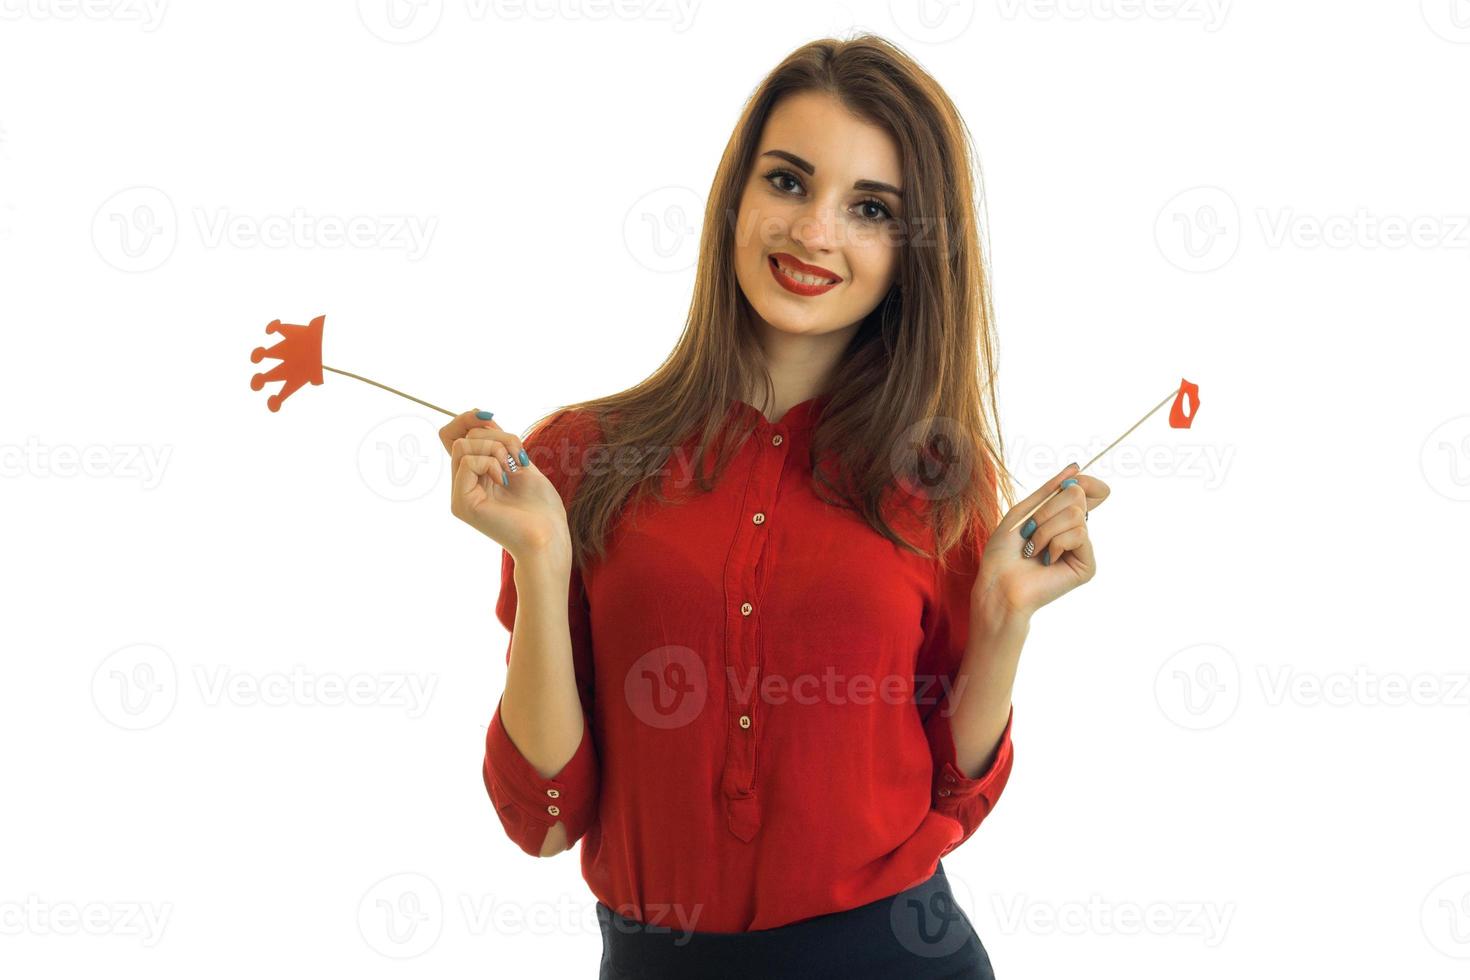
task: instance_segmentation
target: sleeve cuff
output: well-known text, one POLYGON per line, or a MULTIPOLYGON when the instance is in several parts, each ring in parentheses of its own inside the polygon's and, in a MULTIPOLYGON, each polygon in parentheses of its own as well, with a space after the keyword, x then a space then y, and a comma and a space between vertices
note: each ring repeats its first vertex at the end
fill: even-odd
POLYGON ((568 842, 574 842, 585 833, 596 813, 600 774, 590 723, 584 719, 583 736, 574 754, 554 777, 546 778, 525 758, 503 728, 498 704, 488 727, 483 771, 485 786, 509 835, 526 852, 538 856, 547 831, 558 821, 564 821, 568 842))
POLYGON ((986 812, 993 807, 1008 780, 1013 761, 1011 733, 1014 710, 1012 706, 994 758, 987 770, 974 778, 967 777, 958 767, 950 717, 944 710, 936 710, 926 723, 925 727, 934 761, 933 805, 936 810, 952 812, 977 797, 983 797, 986 812))

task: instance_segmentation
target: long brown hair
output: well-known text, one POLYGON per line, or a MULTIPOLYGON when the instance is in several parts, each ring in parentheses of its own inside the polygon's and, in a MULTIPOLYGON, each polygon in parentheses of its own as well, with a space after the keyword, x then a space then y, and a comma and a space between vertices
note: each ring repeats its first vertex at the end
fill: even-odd
POLYGON ((889 131, 900 149, 904 195, 901 254, 895 285, 860 324, 832 374, 824 410, 810 440, 815 488, 830 503, 854 508, 880 535, 926 557, 946 553, 959 542, 986 539, 999 521, 1001 493, 1010 501, 1014 486, 1004 465, 994 389, 996 347, 988 270, 978 231, 979 171, 968 129, 942 87, 908 56, 882 37, 864 33, 845 40, 827 38, 804 44, 779 63, 748 100, 720 162, 705 209, 694 293, 684 329, 673 351, 652 375, 626 391, 564 406, 537 420, 527 444, 565 412, 586 412, 599 429, 585 446, 621 463, 597 467, 596 479, 579 479, 567 511, 578 567, 591 555, 602 556, 607 534, 624 506, 647 495, 667 503, 658 483, 674 448, 698 432, 691 468, 700 490, 709 491, 756 422, 748 414, 737 419, 728 439, 715 439, 731 405, 760 383, 769 393, 772 383, 751 325, 753 313, 736 280, 734 239, 738 208, 765 123, 780 97, 807 90, 829 93, 856 115, 889 131), (889 526, 888 501, 919 505, 936 550, 916 546, 889 526), (831 479, 820 464, 830 453, 838 462, 831 479), (704 474, 709 455, 715 458, 713 473, 704 474))

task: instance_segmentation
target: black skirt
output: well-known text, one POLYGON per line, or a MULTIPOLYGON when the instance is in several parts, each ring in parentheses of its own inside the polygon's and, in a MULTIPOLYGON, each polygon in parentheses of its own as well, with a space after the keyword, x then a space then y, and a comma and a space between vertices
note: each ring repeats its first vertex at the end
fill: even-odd
POLYGON ((664 926, 650 927, 624 917, 599 901, 596 905, 604 943, 599 980, 775 980, 788 977, 804 980, 995 980, 988 954, 950 889, 941 862, 930 879, 895 895, 852 909, 813 917, 776 928, 742 933, 699 932, 664 926))

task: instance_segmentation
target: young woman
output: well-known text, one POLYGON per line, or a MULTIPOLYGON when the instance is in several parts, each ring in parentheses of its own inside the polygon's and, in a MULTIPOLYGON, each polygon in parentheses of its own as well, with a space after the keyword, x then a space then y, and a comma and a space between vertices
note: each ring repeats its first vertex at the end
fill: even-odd
POLYGON ((941 859, 968 838, 994 806, 1011 772, 1011 692, 1020 652, 1034 611, 1094 576, 1085 514, 1108 495, 1107 485, 1069 466, 1000 518, 1000 496, 1014 497, 995 417, 992 317, 966 127, 939 85, 886 40, 865 35, 807 44, 786 58, 755 91, 726 149, 710 192, 687 328, 666 363, 632 390, 567 406, 538 421, 524 441, 477 410, 462 414, 440 432, 453 464, 452 512, 504 548, 497 616, 510 632, 507 683, 487 732, 484 783, 507 835, 530 855, 551 856, 583 840, 581 863, 604 930, 602 978, 817 977, 991 978, 987 953, 946 886, 941 859), (1010 526, 1060 488, 1021 528, 1010 526))

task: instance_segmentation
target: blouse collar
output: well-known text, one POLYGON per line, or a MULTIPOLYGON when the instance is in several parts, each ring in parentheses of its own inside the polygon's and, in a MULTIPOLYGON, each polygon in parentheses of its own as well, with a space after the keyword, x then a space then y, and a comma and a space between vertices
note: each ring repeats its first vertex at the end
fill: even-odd
POLYGON ((780 419, 769 420, 755 407, 742 400, 732 400, 732 409, 754 421, 758 427, 763 425, 768 428, 782 427, 789 431, 798 431, 805 432, 814 428, 821 415, 821 409, 830 401, 831 393, 829 392, 792 405, 780 419))

